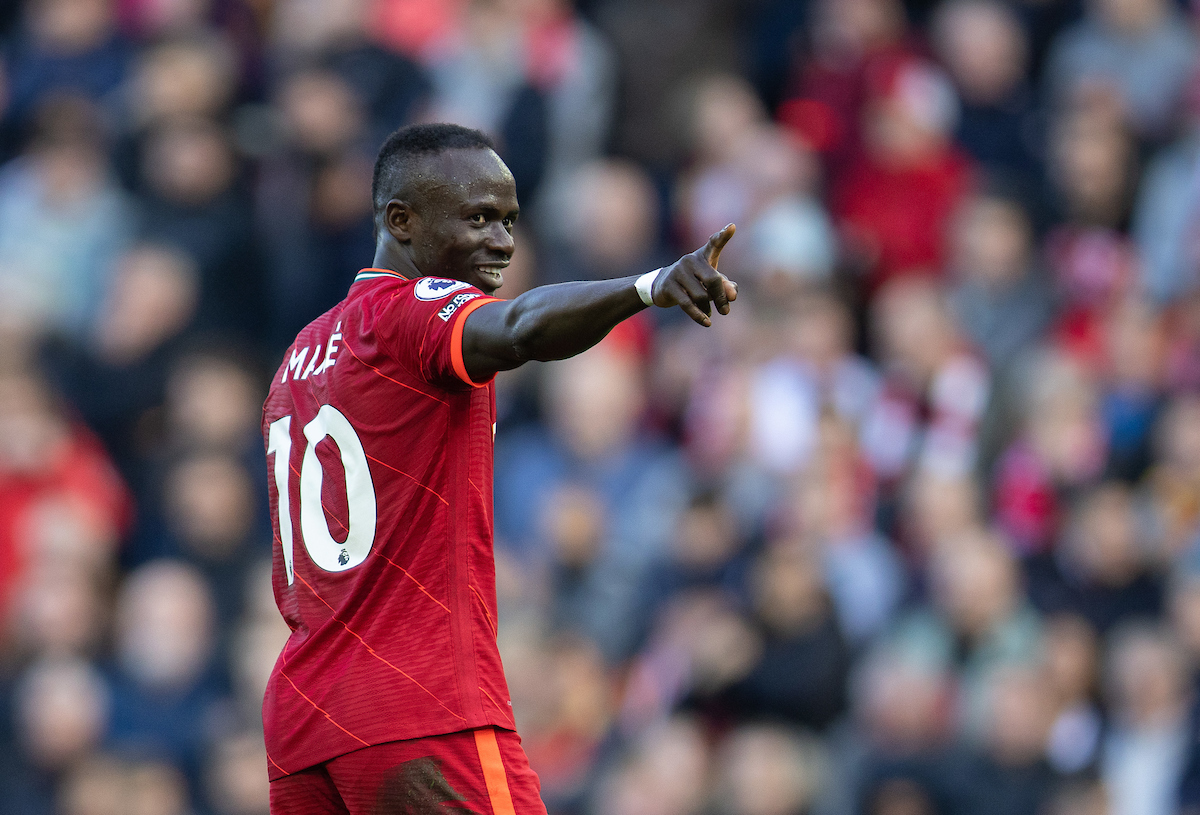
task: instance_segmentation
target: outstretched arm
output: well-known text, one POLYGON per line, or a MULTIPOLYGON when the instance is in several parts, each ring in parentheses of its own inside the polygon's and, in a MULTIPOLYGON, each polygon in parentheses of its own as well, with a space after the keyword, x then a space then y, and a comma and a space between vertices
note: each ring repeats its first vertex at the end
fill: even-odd
MULTIPOLYGON (((615 325, 646 307, 635 287, 637 276, 611 280, 563 283, 535 288, 511 301, 490 302, 467 315, 463 331, 463 359, 468 374, 476 382, 485 380, 498 371, 514 368, 530 360, 556 360, 576 355, 599 342, 615 325)), ((719 254, 736 229, 732 223, 711 237, 705 245, 660 271, 652 287, 653 305, 661 307, 679 306, 697 323, 709 327, 713 303, 720 314, 729 314, 730 302, 736 298, 737 286, 716 270, 719 254)))

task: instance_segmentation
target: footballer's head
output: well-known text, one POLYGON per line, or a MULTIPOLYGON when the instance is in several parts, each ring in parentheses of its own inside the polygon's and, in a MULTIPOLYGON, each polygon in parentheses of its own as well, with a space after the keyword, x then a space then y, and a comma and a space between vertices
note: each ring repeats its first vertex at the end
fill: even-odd
POLYGON ((372 192, 377 239, 376 266, 385 265, 409 276, 439 276, 465 281, 489 293, 502 285, 502 273, 514 251, 512 232, 519 211, 513 177, 485 133, 452 124, 424 124, 400 128, 384 142, 374 168, 372 192))

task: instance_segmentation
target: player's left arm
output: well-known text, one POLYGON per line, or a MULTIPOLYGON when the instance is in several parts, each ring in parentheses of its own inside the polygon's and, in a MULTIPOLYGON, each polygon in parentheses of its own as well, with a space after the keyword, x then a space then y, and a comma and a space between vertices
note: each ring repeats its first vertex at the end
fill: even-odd
MULTIPOLYGON (((481 383, 500 370, 512 369, 530 360, 556 360, 574 356, 601 341, 615 325, 647 307, 635 288, 638 276, 609 280, 572 282, 538 287, 510 301, 492 301, 472 311, 465 319, 462 338, 463 363, 472 380, 481 383)), ((719 254, 735 231, 732 224, 712 236, 705 245, 665 268, 655 279, 651 292, 655 307, 680 306, 697 324, 710 327, 713 304, 720 314, 727 314, 737 295, 736 285, 716 270, 719 254)))

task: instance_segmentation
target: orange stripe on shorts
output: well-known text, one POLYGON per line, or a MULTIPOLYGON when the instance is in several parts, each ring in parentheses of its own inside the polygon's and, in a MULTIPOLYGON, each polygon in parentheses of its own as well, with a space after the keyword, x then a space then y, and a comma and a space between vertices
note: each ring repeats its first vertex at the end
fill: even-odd
POLYGON ((494 815, 516 815, 494 728, 482 728, 474 731, 475 738, 485 781, 494 815))

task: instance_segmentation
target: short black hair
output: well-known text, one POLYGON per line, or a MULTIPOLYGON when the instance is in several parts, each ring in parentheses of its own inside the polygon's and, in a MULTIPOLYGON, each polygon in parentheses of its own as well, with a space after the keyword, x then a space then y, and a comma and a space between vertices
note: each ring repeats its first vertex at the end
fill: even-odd
POLYGON ((372 198, 374 212, 377 216, 386 205, 404 185, 411 159, 418 156, 436 154, 453 149, 482 149, 495 150, 495 146, 491 139, 481 131, 449 123, 411 125, 399 128, 389 136, 380 149, 373 171, 372 198))

